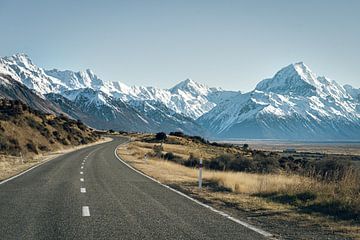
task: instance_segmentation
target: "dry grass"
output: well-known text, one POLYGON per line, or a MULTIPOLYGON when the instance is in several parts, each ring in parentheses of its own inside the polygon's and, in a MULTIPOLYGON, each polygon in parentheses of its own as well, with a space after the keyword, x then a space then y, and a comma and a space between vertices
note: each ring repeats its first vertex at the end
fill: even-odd
MULTIPOLYGON (((318 181, 312 178, 304 177, 296 175, 274 174, 262 174, 238 172, 229 172, 206 170, 203 172, 204 184, 206 191, 200 191, 196 188, 197 182, 198 170, 193 168, 186 167, 176 163, 157 158, 152 158, 144 159, 144 155, 152 150, 154 143, 133 142, 125 146, 121 146, 118 150, 120 156, 131 164, 136 168, 166 184, 176 185, 178 187, 197 194, 206 199, 215 202, 232 202, 235 206, 252 211, 260 209, 270 212, 287 212, 286 217, 294 219, 305 219, 341 232, 347 236, 360 237, 360 229, 358 224, 352 222, 330 219, 319 214, 332 208, 335 212, 338 210, 333 203, 340 203, 351 210, 351 206, 355 206, 360 203, 359 188, 354 176, 350 175, 340 182, 334 183, 327 183, 318 181), (216 184, 220 190, 208 189, 206 183, 216 184), (303 211, 298 212, 299 208, 312 215, 304 215, 303 211), (230 192, 223 191, 224 188, 230 190, 230 192)), ((170 151, 178 155, 186 155, 197 150, 195 147, 189 148, 188 146, 164 144, 164 151, 170 151)))
POLYGON ((285 191, 291 188, 298 188, 300 185, 310 181, 310 180, 296 175, 264 174, 247 173, 239 172, 232 172, 210 171, 206 171, 205 178, 216 182, 221 186, 231 189, 233 192, 250 194, 265 193, 280 192, 285 191))
POLYGON ((93 145, 99 144, 105 142, 112 140, 109 138, 101 138, 96 142, 85 145, 78 146, 74 147, 67 147, 60 150, 55 151, 29 157, 30 156, 18 157, 6 155, 0 155, 0 181, 15 175, 33 166, 42 162, 48 161, 61 155, 76 150, 93 145))

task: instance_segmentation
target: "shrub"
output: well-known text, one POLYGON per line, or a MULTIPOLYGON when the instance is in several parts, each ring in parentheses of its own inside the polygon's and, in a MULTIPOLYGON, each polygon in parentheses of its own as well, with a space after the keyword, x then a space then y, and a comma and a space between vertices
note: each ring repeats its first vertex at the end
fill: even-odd
POLYGON ((277 159, 269 157, 265 157, 267 158, 261 159, 261 160, 257 162, 257 172, 266 173, 273 173, 278 171, 280 164, 279 166, 279 162, 277 159))
POLYGON ((197 166, 200 162, 199 158, 195 157, 193 153, 190 153, 189 157, 185 162, 184 160, 184 165, 188 167, 193 167, 197 166))
POLYGON ((346 160, 340 161, 341 160, 329 159, 331 160, 326 160, 316 161, 313 166, 314 168, 315 174, 323 180, 336 181, 343 179, 352 167, 352 165, 350 161, 344 161, 346 160))
POLYGON ((30 142, 26 144, 26 146, 28 150, 28 151, 32 152, 36 154, 38 154, 38 151, 36 146, 31 140, 30 142))
POLYGON ((184 137, 185 136, 183 132, 177 131, 175 132, 170 132, 169 135, 174 136, 180 137, 184 137))
POLYGON ((174 160, 175 156, 172 152, 167 152, 163 157, 165 158, 163 159, 170 160, 174 160))
POLYGON ((159 141, 164 141, 168 138, 167 137, 166 133, 162 132, 160 132, 156 134, 155 139, 159 141))
POLYGON ((163 147, 160 145, 154 145, 153 148, 153 156, 158 157, 162 157, 162 155, 163 147))

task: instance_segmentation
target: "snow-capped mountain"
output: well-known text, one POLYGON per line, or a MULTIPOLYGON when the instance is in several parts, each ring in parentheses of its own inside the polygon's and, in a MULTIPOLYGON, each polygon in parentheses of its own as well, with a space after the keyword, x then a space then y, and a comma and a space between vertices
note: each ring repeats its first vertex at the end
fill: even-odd
POLYGON ((197 83, 189 78, 170 89, 161 89, 152 87, 132 86, 128 86, 119 82, 115 82, 105 81, 101 79, 90 70, 76 72, 68 70, 63 71, 55 69, 49 70, 45 70, 35 65, 29 57, 25 54, 16 54, 15 56, 0 58, 0 71, 4 73, 9 74, 15 79, 22 83, 29 88, 34 90, 41 94, 54 93, 62 94, 66 91, 72 90, 89 88, 97 91, 101 91, 114 98, 122 100, 126 102, 143 101, 156 101, 160 102, 170 109, 178 113, 194 119, 199 117, 210 110, 220 102, 230 98, 235 95, 239 94, 239 92, 231 91, 226 91, 215 88, 210 88, 202 84, 197 83))
POLYGON ((100 79, 93 73, 89 69, 84 72, 61 71, 54 69, 46 72, 49 76, 59 79, 69 90, 84 88, 90 88, 94 90, 100 90, 108 95, 122 100, 126 102, 149 101, 157 101, 163 104, 173 111, 191 118, 196 119, 213 108, 216 104, 233 96, 240 93, 233 91, 226 91, 215 88, 210 88, 202 84, 197 83, 191 79, 187 79, 179 83, 171 89, 162 89, 153 87, 129 86, 119 82, 107 82, 100 79))
POLYGON ((229 138, 246 138, 341 139, 360 139, 360 89, 356 89, 349 85, 341 86, 336 82, 325 77, 318 77, 302 62, 289 65, 278 72, 273 77, 259 82, 253 91, 243 94, 238 91, 225 91, 219 88, 209 88, 190 79, 185 80, 168 89, 162 89, 153 87, 129 86, 119 82, 104 81, 90 70, 76 72, 68 70, 45 70, 35 65, 26 54, 17 54, 13 56, 0 58, 0 95, 29 102, 34 101, 39 110, 51 112, 64 112, 75 118, 79 118, 91 126, 97 128, 113 128, 119 130, 150 131, 183 131, 189 134, 204 134, 206 129, 212 133, 214 137, 229 138), (52 107, 46 109, 47 104, 52 107))
POLYGON ((360 102, 356 98, 358 91, 349 86, 344 87, 324 77, 317 77, 304 63, 300 62, 286 67, 277 72, 273 78, 263 80, 251 92, 234 97, 229 101, 223 102, 198 119, 199 123, 209 129, 216 135, 220 137, 237 138, 300 139, 360 139, 360 102))
MULTIPOLYGON (((26 54, 16 54, 15 56, 0 58, 0 72, 22 84, 46 101, 46 98, 61 107, 63 111, 75 118, 79 118, 93 127, 98 128, 113 128, 119 130, 148 131, 158 131, 162 130, 171 131, 182 129, 189 134, 199 133, 204 133, 203 129, 193 120, 183 116, 181 106, 189 104, 188 99, 179 98, 177 103, 172 102, 173 94, 168 90, 161 89, 150 87, 139 87, 137 86, 129 87, 119 82, 114 82, 104 81, 98 77, 90 70, 76 72, 68 70, 62 71, 56 69, 50 70, 45 70, 35 65, 26 54), (148 116, 157 117, 155 122, 148 116), (152 111, 147 107, 151 101, 152 111), (147 104, 138 104, 143 101, 147 104), (89 117, 92 113, 93 117, 89 117)), ((3 78, 2 84, 8 84, 7 78, 3 78)), ((196 109, 188 114, 197 117, 193 113, 198 111, 196 109)))
POLYGON ((14 79, 24 84, 27 88, 33 89, 37 92, 41 94, 52 92, 58 92, 67 89, 66 85, 62 84, 60 80, 47 75, 43 69, 38 67, 32 63, 31 59, 25 54, 17 54, 10 57, 6 57, 0 58, 0 72, 9 75, 14 79))
POLYGON ((34 90, 31 90, 24 85, 7 74, 0 73, 0 98, 5 98, 13 100, 19 100, 31 107, 31 108, 36 109, 45 113, 58 114, 63 113, 61 109, 57 106, 51 102, 38 95, 34 90))

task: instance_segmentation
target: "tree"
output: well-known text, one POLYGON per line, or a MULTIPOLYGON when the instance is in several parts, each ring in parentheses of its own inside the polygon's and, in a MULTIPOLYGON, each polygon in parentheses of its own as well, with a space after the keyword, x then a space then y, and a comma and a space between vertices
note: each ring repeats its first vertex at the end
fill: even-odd
POLYGON ((155 137, 157 139, 155 140, 161 141, 165 141, 167 137, 166 133, 162 132, 158 132, 160 133, 157 133, 155 137))

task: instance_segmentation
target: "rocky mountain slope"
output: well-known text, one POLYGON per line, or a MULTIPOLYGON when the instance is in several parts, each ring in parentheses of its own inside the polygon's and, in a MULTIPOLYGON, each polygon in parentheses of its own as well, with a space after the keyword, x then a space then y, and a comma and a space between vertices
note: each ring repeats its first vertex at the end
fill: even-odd
MULTIPOLYGON (((22 91, 30 94, 32 93, 40 98, 45 106, 32 106, 43 111, 62 111, 74 118, 78 118, 93 127, 101 129, 106 128, 112 128, 116 130, 153 132, 158 131, 174 131, 181 130, 190 134, 202 134, 205 132, 193 119, 187 118, 171 109, 164 105, 162 100, 164 95, 169 93, 169 91, 155 88, 133 87, 128 87, 123 84, 116 82, 107 82, 100 79, 90 70, 80 72, 52 70, 45 70, 35 65, 27 55, 23 54, 16 54, 15 56, 0 58, 0 71, 3 75, 14 80, 8 85, 14 88, 13 86, 31 89, 32 91, 22 91), (157 122, 148 117, 149 112, 137 105, 131 107, 130 103, 148 100, 153 100, 153 106, 160 106, 160 109, 152 108, 152 116, 156 115, 157 122), (46 110, 46 104, 50 108, 46 110), (156 105, 154 101, 158 102, 156 105)), ((20 96, 13 94, 12 99, 26 100, 20 96)))
POLYGON ((190 79, 181 82, 169 89, 161 89, 152 87, 128 86, 119 82, 104 81, 90 70, 76 72, 68 70, 45 70, 35 65, 26 54, 17 54, 10 57, 0 58, 0 71, 2 78, 0 82, 0 94, 12 98, 24 101, 38 109, 53 112, 64 112, 74 118, 80 119, 91 126, 97 128, 112 128, 116 130, 155 132, 160 131, 183 131, 188 134, 205 135, 209 137, 222 138, 327 139, 359 139, 360 95, 360 90, 348 85, 342 86, 332 80, 317 76, 302 62, 290 65, 282 69, 271 78, 260 81, 254 90, 243 94, 239 91, 225 91, 219 88, 211 88, 190 79))

